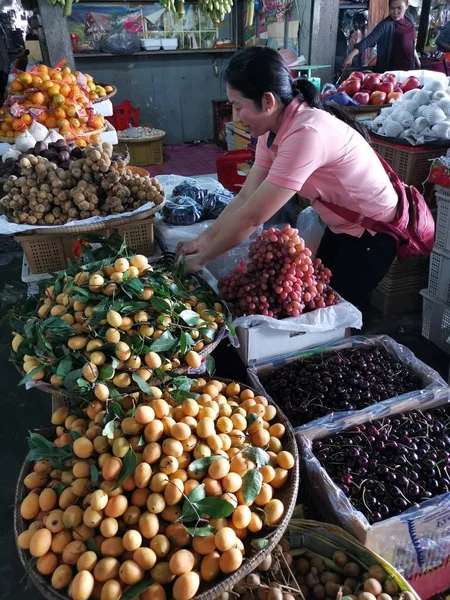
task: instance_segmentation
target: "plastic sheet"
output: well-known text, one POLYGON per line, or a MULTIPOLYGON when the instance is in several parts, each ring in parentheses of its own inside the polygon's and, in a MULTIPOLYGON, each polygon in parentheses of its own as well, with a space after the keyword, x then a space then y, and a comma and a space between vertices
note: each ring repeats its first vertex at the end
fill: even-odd
POLYGON ((304 239, 306 247, 310 249, 314 256, 317 251, 324 233, 326 226, 321 220, 319 216, 312 207, 308 207, 301 211, 298 217, 296 227, 299 231, 299 235, 304 239))
POLYGON ((141 50, 141 46, 140 39, 135 35, 127 31, 122 31, 118 32, 113 32, 103 37, 100 43, 101 52, 106 52, 114 54, 132 54, 141 50))
POLYGON ((199 222, 203 216, 203 207, 195 200, 187 196, 172 196, 166 203, 161 212, 162 216, 167 223, 178 226, 189 226, 199 222))
POLYGON ((197 203, 202 204, 206 197, 208 193, 207 189, 202 187, 199 183, 191 181, 186 179, 175 187, 172 192, 172 196, 180 196, 187 197, 191 198, 197 202, 197 203))
POLYGON ((324 518, 338 524, 397 568, 406 578, 440 565, 450 553, 450 494, 444 494, 421 504, 419 508, 410 510, 371 526, 362 513, 355 509, 347 498, 334 483, 314 455, 312 449, 312 442, 340 432, 347 428, 381 418, 411 411, 431 409, 450 401, 450 390, 442 378, 432 369, 416 358, 410 350, 386 336, 354 337, 336 344, 332 344, 323 350, 351 347, 360 348, 376 345, 384 348, 397 359, 406 364, 422 378, 425 389, 389 399, 362 410, 351 413, 336 413, 298 429, 296 435, 299 446, 301 460, 310 493, 324 518))
POLYGON ((317 309, 310 312, 304 313, 297 317, 290 317, 282 319, 276 319, 261 315, 251 315, 237 318, 233 320, 233 326, 252 327, 262 327, 293 332, 314 333, 323 332, 344 327, 349 328, 361 329, 362 325, 362 314, 355 306, 341 298, 339 304, 317 309))

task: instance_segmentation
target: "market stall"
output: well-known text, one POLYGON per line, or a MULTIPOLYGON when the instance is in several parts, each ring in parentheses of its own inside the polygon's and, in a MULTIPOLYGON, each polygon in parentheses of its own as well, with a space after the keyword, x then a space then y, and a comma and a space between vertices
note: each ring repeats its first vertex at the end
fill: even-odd
MULTIPOLYGON (((212 178, 155 177, 137 165, 133 151, 128 166, 115 144, 104 140, 105 112, 97 101, 115 91, 63 66, 18 75, 0 116, 5 135, 4 188, 0 234, 14 234, 24 248, 24 279, 28 284, 28 299, 17 301, 11 313, 11 356, 24 397, 32 387, 45 395, 52 407, 51 423, 28 436, 29 451, 18 478, 13 523, 20 559, 33 583, 45 598, 83 600, 206 600, 235 598, 269 600, 425 600, 446 589, 447 572, 450 439, 447 434, 449 387, 438 373, 388 336, 351 337, 351 329, 362 329, 362 313, 330 287, 332 272, 315 254, 323 229, 315 223, 306 241, 292 224, 259 229, 254 237, 192 276, 173 258, 178 242, 193 239, 222 213, 234 195, 212 178), (215 358, 226 345, 230 356, 239 356, 248 377, 218 377, 215 358), (317 521, 305 520, 301 502, 317 521), (438 569, 441 576, 430 585, 430 573, 438 569)), ((446 112, 450 101, 445 87, 435 79, 401 90, 371 123, 381 147, 401 112, 413 115, 402 140, 447 139, 446 112), (413 129, 413 122, 425 119, 429 128, 413 129)))

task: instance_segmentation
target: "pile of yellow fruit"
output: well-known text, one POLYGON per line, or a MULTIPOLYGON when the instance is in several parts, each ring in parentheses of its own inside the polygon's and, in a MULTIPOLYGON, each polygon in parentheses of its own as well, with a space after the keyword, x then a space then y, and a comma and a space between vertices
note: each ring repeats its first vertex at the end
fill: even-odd
POLYGON ((51 418, 56 431, 52 443, 35 433, 29 437, 30 453, 26 459, 34 463, 24 481, 27 494, 21 501, 20 514, 29 523, 17 539, 18 546, 38 561, 33 566, 57 590, 68 588, 68 596, 74 600, 127 600, 138 598, 142 600, 189 600, 212 585, 216 579, 235 573, 252 551, 250 541, 266 536, 284 518, 285 506, 277 496, 281 488, 290 486, 296 458, 284 448, 287 439, 285 427, 278 419, 276 406, 238 383, 199 379, 191 381, 191 396, 179 404, 171 394, 170 384, 164 391, 152 386, 149 394, 125 396, 120 403, 93 401, 81 413, 73 414, 65 407, 57 409, 51 418))
POLYGON ((176 369, 182 365, 198 369, 202 364, 201 350, 216 339, 224 323, 226 316, 217 296, 207 287, 195 285, 190 277, 175 274, 177 266, 159 265, 151 267, 144 255, 135 255, 127 258, 120 256, 81 266, 78 270, 62 273, 45 289, 30 313, 14 316, 23 323, 21 332, 15 334, 12 342, 13 360, 27 375, 21 383, 31 380, 49 382, 55 387, 106 401, 115 391, 134 386, 147 393, 151 377, 164 378, 164 373, 176 369))
MULTIPOLYGON (((103 115, 95 115, 93 109, 93 102, 105 96, 114 89, 110 86, 102 86, 95 84, 91 75, 83 74, 77 71, 72 72, 69 67, 55 68, 50 68, 43 64, 29 72, 20 72, 11 83, 7 100, 0 110, 0 135, 7 137, 16 137, 28 129, 34 121, 45 126, 50 130, 55 130, 66 139, 85 140, 82 135, 100 130, 104 127, 105 121, 103 115)), ((91 141, 100 141, 95 133, 90 136, 91 141)), ((81 141, 77 143, 83 145, 81 141)))

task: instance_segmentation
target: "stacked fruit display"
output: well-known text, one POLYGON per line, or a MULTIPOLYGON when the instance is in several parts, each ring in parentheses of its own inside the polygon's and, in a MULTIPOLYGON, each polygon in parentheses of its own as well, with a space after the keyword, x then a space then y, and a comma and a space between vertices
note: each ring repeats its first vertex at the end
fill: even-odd
POLYGON ((104 143, 96 143, 86 148, 70 148, 62 138, 48 147, 42 142, 38 142, 31 153, 22 154, 19 162, 20 168, 20 176, 10 176, 4 186, 6 196, 0 201, 10 221, 20 224, 35 225, 59 225, 96 216, 119 214, 132 211, 145 204, 161 205, 164 199, 162 187, 156 179, 135 174, 120 160, 112 160, 112 145, 104 143))
POLYGON ((418 507, 421 502, 450 491, 449 463, 450 459, 450 438, 447 433, 450 422, 448 407, 440 407, 427 411, 413 411, 354 426, 330 437, 314 441, 313 446, 314 453, 333 481, 349 499, 350 503, 364 515, 371 524, 400 514, 409 508, 418 507))
POLYGON ((57 276, 32 306, 13 316, 17 333, 13 340, 14 361, 27 375, 22 382, 30 380, 49 382, 54 386, 69 392, 93 396, 104 402, 112 392, 117 396, 117 390, 134 385, 149 394, 148 381, 154 376, 164 379, 164 372, 179 368, 181 363, 196 369, 201 366, 202 358, 198 353, 215 340, 224 324, 225 316, 223 308, 216 295, 209 288, 182 274, 177 266, 160 265, 150 266, 146 257, 139 255, 128 255, 122 250, 119 255, 72 269, 57 276))
MULTIPOLYGON (((421 87, 420 80, 413 76, 408 77, 403 84, 398 84, 396 74, 387 73, 382 75, 375 73, 368 73, 354 72, 338 87, 337 92, 344 92, 356 102, 361 105, 381 105, 390 103, 397 100, 402 97, 403 93, 413 89, 417 89, 421 87)), ((325 98, 332 96, 337 91, 330 91, 325 93, 325 98)))
POLYGON ((105 96, 113 89, 109 86, 104 87, 95 84, 92 77, 76 71, 72 73, 69 67, 53 68, 41 65, 29 72, 20 72, 12 82, 7 100, 0 110, 0 127, 1 135, 8 138, 15 138, 36 125, 42 125, 51 131, 56 131, 67 140, 72 139, 79 145, 86 145, 86 140, 99 141, 96 133, 104 127, 105 123, 104 117, 94 111, 93 102, 105 96))
POLYGON ((310 249, 306 248, 303 239, 299 237, 298 230, 286 225, 283 230, 272 228, 263 231, 256 241, 251 243, 248 256, 250 262, 241 261, 241 264, 219 280, 219 291, 228 304, 233 316, 238 317, 245 315, 259 314, 275 318, 296 317, 306 311, 339 303, 338 295, 328 287, 332 273, 322 264, 321 260, 312 258, 310 249))
POLYGON ((334 412, 359 410, 373 404, 411 391, 423 389, 423 384, 419 377, 404 364, 389 354, 385 349, 378 347, 365 349, 350 348, 332 352, 321 353, 311 357, 291 362, 280 368, 260 377, 262 385, 267 392, 289 417, 293 426, 300 426, 334 412))
POLYGON ((25 497, 19 499, 23 527, 16 543, 38 561, 32 565, 57 591, 66 589, 73 600, 96 598, 130 600, 139 596, 143 600, 187 600, 239 569, 248 556, 270 543, 270 533, 282 520, 287 507, 277 496, 287 498, 296 464, 294 455, 283 449, 287 437, 284 425, 279 422, 276 408, 263 397, 237 383, 198 379, 191 380, 182 400, 171 393, 171 384, 164 390, 153 386, 138 404, 136 395, 106 404, 97 400, 72 413, 65 407, 55 411, 51 420, 56 429, 51 441, 35 433, 30 435, 28 460, 32 467, 24 479, 25 497))

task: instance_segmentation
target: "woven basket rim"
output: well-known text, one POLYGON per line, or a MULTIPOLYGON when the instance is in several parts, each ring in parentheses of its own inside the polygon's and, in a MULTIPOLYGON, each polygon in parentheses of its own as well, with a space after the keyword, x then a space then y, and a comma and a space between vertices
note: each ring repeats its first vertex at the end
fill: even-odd
POLYGON ((166 197, 163 197, 163 201, 159 204, 136 214, 132 214, 127 217, 122 217, 119 215, 113 219, 103 220, 101 222, 85 225, 81 225, 82 221, 77 221, 78 225, 60 226, 54 227, 43 230, 38 228, 33 229, 23 233, 14 234, 18 237, 37 234, 45 236, 48 235, 61 235, 65 233, 87 233, 96 231, 110 227, 110 228, 114 228, 146 219, 152 216, 162 209, 166 201, 166 197))
POLYGON ((5 143, 15 144, 15 138, 10 137, 0 136, 0 142, 5 143))
MULTIPOLYGON (((223 593, 232 589, 235 584, 253 571, 273 550, 283 535, 291 519, 296 503, 300 479, 299 472, 299 456, 294 431, 287 418, 275 402, 270 401, 275 407, 277 411, 276 420, 285 426, 285 441, 283 445, 294 455, 294 466, 289 472, 289 482, 278 491, 289 495, 287 501, 282 500, 285 507, 285 512, 281 521, 276 527, 263 536, 252 534, 246 538, 247 544, 252 539, 269 539, 269 543, 266 548, 257 552, 243 563, 237 571, 229 575, 222 575, 222 579, 208 590, 200 591, 192 600, 213 600, 223 593)), ((34 568, 30 568, 30 559, 27 552, 17 547, 19 557, 26 572, 32 582, 48 600, 68 600, 68 596, 52 588, 45 577, 41 576, 34 568)), ((24 462, 20 471, 15 491, 14 516, 14 533, 17 539, 18 535, 27 528, 25 520, 20 515, 20 504, 26 492, 23 482, 26 475, 31 469, 31 463, 24 462)), ((218 377, 207 377, 208 380, 214 379, 226 383, 230 383, 234 380, 218 377)), ((253 391, 256 396, 259 392, 246 384, 240 383, 241 389, 248 389, 253 391)), ((54 428, 47 428, 47 433, 54 428)))
POLYGON ((114 90, 108 93, 104 96, 92 101, 93 105, 98 104, 113 97, 117 94, 117 87, 113 85, 109 84, 103 84, 99 83, 101 84, 96 84, 105 87, 105 85, 110 85, 113 89, 114 90))
POLYGON ((162 135, 154 137, 140 138, 130 138, 126 137, 126 138, 118 136, 118 139, 119 143, 123 143, 127 144, 128 143, 149 142, 159 141, 166 137, 167 133, 165 131, 162 135))

